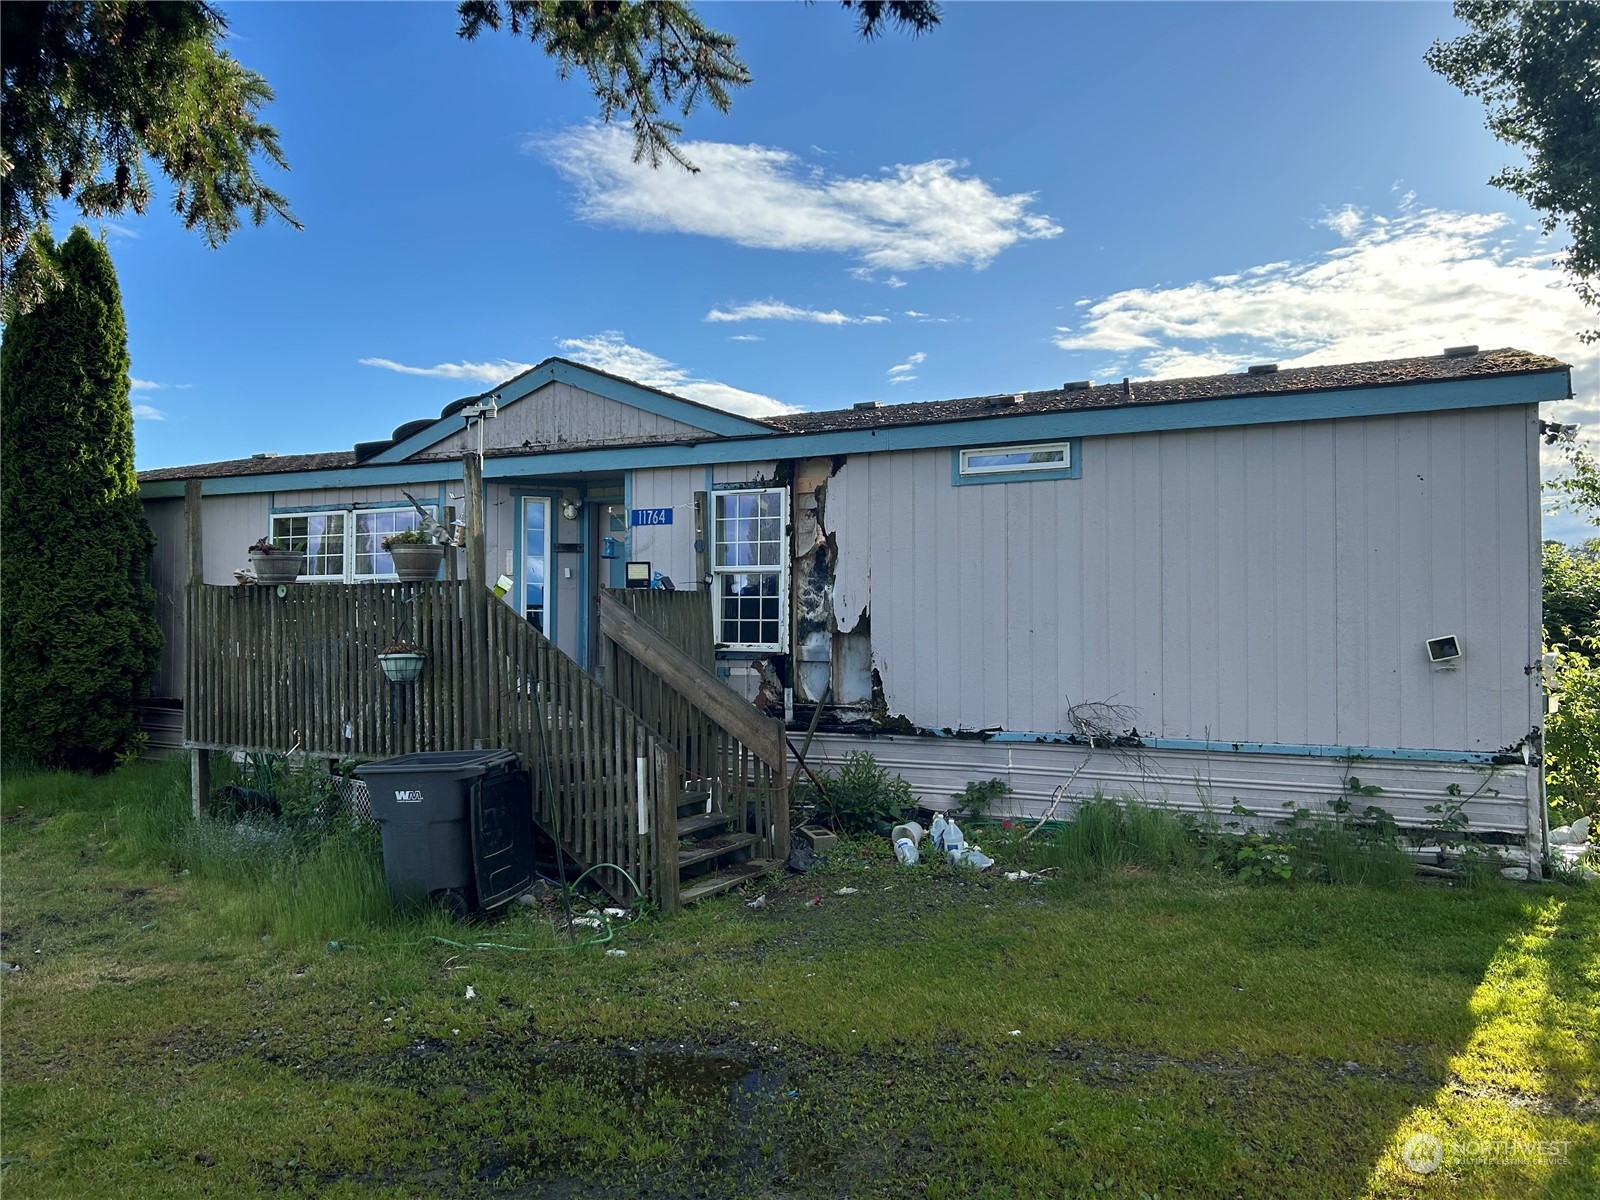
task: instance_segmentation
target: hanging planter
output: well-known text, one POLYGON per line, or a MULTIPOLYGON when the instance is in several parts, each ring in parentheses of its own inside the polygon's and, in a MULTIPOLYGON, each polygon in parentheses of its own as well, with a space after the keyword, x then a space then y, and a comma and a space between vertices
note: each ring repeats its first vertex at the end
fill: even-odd
POLYGON ((376 656, 380 668, 390 682, 400 684, 414 683, 420 678, 426 662, 426 655, 415 647, 405 643, 397 643, 380 649, 376 656))
POLYGON ((433 541, 420 531, 404 531, 384 539, 383 547, 390 555, 398 578, 404 582, 427 582, 436 579, 445 553, 445 546, 433 541))
POLYGON ((248 548, 251 566, 258 582, 264 584, 292 583, 303 573, 305 565, 305 555, 303 551, 273 545, 268 539, 264 538, 248 548))

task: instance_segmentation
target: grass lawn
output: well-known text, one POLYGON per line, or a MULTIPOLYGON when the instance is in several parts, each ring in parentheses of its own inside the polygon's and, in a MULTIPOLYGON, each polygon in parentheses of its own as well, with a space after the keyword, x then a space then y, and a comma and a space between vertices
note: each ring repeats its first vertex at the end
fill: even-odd
POLYGON ((370 854, 217 851, 186 829, 186 773, 147 765, 98 780, 43 774, 6 780, 0 841, 0 957, 22 969, 1 976, 0 1187, 10 1197, 309 1196, 1600 1197, 1600 888, 1253 885, 1199 872, 1126 871, 1039 886, 945 868, 899 869, 885 845, 847 846, 813 874, 771 882, 759 909, 738 895, 619 929, 609 943, 572 948, 544 910, 523 907, 468 932, 433 918, 390 916, 370 854), (1424 1175, 1404 1165, 1402 1149, 1415 1133, 1441 1139, 1443 1163, 1424 1175), (528 948, 478 950, 432 937, 528 948))

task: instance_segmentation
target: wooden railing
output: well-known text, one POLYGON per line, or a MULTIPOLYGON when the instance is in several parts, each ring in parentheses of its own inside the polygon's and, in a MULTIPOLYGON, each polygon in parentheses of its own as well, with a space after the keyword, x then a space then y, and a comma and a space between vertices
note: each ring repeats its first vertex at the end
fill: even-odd
MULTIPOLYGON (((415 584, 293 585, 280 597, 272 587, 189 587, 184 741, 194 748, 278 752, 294 749, 314 756, 368 759, 414 752, 497 746, 520 753, 533 776, 535 816, 585 866, 609 862, 626 870, 665 912, 677 909, 677 809, 684 769, 671 747, 504 603, 480 591, 483 638, 467 638, 469 586, 452 581, 415 584), (415 684, 392 684, 381 674, 376 657, 380 649, 397 641, 414 645, 428 657, 423 675, 415 684)), ((601 869, 594 878, 618 899, 632 898, 619 872, 601 869)))
POLYGON ((604 594, 628 607, 641 621, 708 671, 715 671, 715 658, 709 592, 642 589, 609 589, 604 594))
MULTIPOLYGON (((781 860, 789 854, 789 824, 786 749, 782 722, 766 716, 727 687, 710 671, 664 637, 611 594, 600 594, 600 625, 607 687, 675 752, 689 787, 710 790, 715 810, 733 816, 736 829, 755 834, 754 857, 781 860)), ((710 628, 709 596, 704 593, 677 593, 684 597, 699 597, 706 630, 710 628)))

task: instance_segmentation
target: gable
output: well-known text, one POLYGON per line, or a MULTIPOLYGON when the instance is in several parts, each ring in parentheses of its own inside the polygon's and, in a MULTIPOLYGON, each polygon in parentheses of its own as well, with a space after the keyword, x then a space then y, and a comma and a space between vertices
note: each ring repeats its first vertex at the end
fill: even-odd
MULTIPOLYGON (((514 401, 501 405, 498 416, 484 424, 484 450, 517 449, 538 452, 569 446, 595 447, 657 441, 700 440, 716 436, 711 430, 663 415, 645 410, 562 381, 551 381, 514 401)), ((467 431, 464 421, 457 419, 455 431, 407 456, 415 459, 457 454, 477 444, 477 430, 467 431)))

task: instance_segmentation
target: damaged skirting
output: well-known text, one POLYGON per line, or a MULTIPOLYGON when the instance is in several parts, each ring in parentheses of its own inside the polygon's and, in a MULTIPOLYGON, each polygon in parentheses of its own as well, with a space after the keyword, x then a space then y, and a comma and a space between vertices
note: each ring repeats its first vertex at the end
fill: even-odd
POLYGON ((806 758, 814 771, 837 766, 851 751, 868 751, 883 765, 905 777, 920 800, 931 807, 943 807, 970 781, 1001 777, 1014 792, 991 810, 993 816, 1042 816, 1055 788, 1074 776, 1071 795, 1085 799, 1099 792, 1198 813, 1208 808, 1224 822, 1237 801, 1263 821, 1276 820, 1299 806, 1321 813, 1344 792, 1343 781, 1351 774, 1382 792, 1353 799, 1356 813, 1370 803, 1390 812, 1402 828, 1422 828, 1438 817, 1426 807, 1455 801, 1454 787, 1466 798, 1467 834, 1524 844, 1528 837, 1529 790, 1536 787, 1535 768, 1381 759, 1316 758, 1304 755, 1136 748, 1089 749, 1074 745, 818 733, 806 758))

